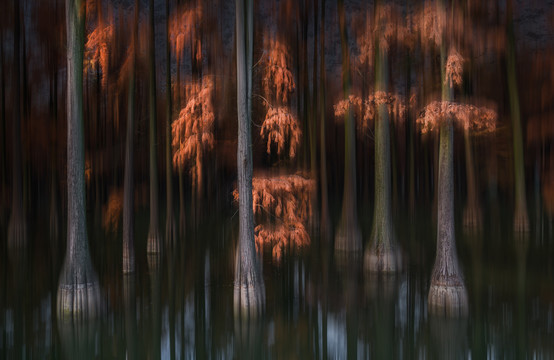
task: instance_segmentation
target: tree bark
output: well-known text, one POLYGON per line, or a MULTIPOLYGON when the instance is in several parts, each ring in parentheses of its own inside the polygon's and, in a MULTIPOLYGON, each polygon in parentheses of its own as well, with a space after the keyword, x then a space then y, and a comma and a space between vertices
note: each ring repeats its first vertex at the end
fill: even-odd
MULTIPOLYGON (((391 199, 391 170, 390 137, 389 116, 387 104, 379 104, 377 118, 375 126, 375 204, 372 231, 369 246, 366 250, 364 258, 364 267, 366 271, 385 272, 395 272, 400 269, 400 254, 397 247, 392 222, 391 199)), ((388 57, 386 51, 379 46, 376 56, 376 90, 387 92, 388 88, 388 57)))
POLYGON ((137 52, 136 51, 137 46, 138 26, 139 0, 135 0, 135 9, 132 39, 133 55, 129 78, 127 121, 126 131, 125 166, 124 175, 124 193, 123 216, 123 273, 130 273, 135 271, 134 227, 134 129, 135 107, 135 72, 137 52))
POLYGON ((171 127, 172 123, 172 97, 170 71, 171 73, 170 58, 169 29, 169 0, 165 0, 166 16, 166 150, 166 204, 167 208, 166 213, 166 242, 169 244, 174 244, 176 239, 176 225, 174 219, 173 199, 172 154, 171 148, 172 146, 171 127))
POLYGON ((21 114, 22 110, 20 98, 21 89, 20 76, 20 19, 19 0, 14 0, 14 16, 15 20, 14 27, 14 70, 13 81, 14 85, 13 90, 14 102, 13 115, 14 119, 12 129, 12 211, 8 226, 8 247, 13 248, 22 247, 26 245, 27 237, 27 233, 23 202, 22 185, 21 134, 21 114))
POLYGON ((252 172, 253 165, 251 143, 251 112, 252 78, 253 28, 253 0, 236 0, 237 86, 238 138, 237 156, 239 201, 239 237, 235 260, 234 307, 235 315, 245 318, 258 316, 262 313, 265 305, 265 287, 256 256, 254 237, 252 186, 252 172))
MULTIPOLYGON (((361 251, 362 246, 361 235, 357 217, 356 162, 355 129, 354 118, 349 110, 345 116, 345 136, 344 187, 341 219, 335 237, 335 250, 346 251, 361 251)), ((341 40, 342 68, 343 95, 346 100, 348 98, 350 89, 350 80, 349 55, 345 13, 344 8, 344 0, 338 0, 338 16, 341 40)))
POLYGON ((79 0, 66 0, 67 60, 67 172, 68 208, 67 248, 57 293, 57 316, 62 320, 81 320, 99 315, 101 309, 100 288, 96 273, 93 268, 89 252, 86 223, 85 179, 84 172, 85 164, 83 118, 83 56, 85 21, 85 4, 79 0))
POLYGON ((156 118, 157 114, 156 105, 156 85, 155 62, 155 47, 154 24, 154 0, 149 0, 149 28, 150 41, 149 46, 149 139, 149 165, 150 187, 150 218, 149 231, 147 243, 147 253, 157 253, 160 251, 159 236, 159 216, 158 191, 157 156, 156 152, 157 144, 157 125, 156 118))

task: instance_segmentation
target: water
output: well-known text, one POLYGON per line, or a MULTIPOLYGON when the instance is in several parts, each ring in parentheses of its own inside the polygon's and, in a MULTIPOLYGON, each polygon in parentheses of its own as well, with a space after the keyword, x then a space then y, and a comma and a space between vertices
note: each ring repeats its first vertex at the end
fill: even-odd
MULTIPOLYGON (((457 225, 458 253, 468 290, 469 314, 467 318, 447 320, 427 312, 427 295, 434 258, 435 236, 431 209, 421 209, 413 219, 402 213, 395 214, 397 239, 403 249, 405 269, 396 276, 370 276, 363 273, 361 258, 334 254, 327 245, 314 238, 309 249, 298 255, 286 257, 281 264, 274 264, 269 253, 264 255, 263 269, 266 291, 266 309, 263 318, 247 323, 234 318, 232 304, 235 242, 238 231, 237 217, 229 213, 198 220, 198 227, 188 226, 187 239, 158 258, 146 256, 147 213, 137 213, 137 274, 125 277, 121 272, 121 235, 107 236, 94 225, 93 215, 88 217, 92 259, 100 279, 106 311, 101 318, 76 327, 57 323, 55 312, 56 290, 64 252, 64 241, 52 242, 43 237, 46 220, 37 219, 29 247, 19 253, 3 249, 0 265, 0 358, 135 358, 405 358, 409 359, 548 358, 554 358, 554 247, 549 236, 550 220, 542 214, 532 222, 533 231, 527 239, 516 239, 512 234, 511 211, 499 212, 496 218, 486 210, 482 235, 468 235, 457 225)), ((362 228, 367 236, 371 224, 364 221, 362 228)))

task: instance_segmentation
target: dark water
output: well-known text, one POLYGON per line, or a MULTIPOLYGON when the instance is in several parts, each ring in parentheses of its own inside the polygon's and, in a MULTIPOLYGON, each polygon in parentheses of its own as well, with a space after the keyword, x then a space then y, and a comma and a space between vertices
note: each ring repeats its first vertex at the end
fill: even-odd
MULTIPOLYGON (((397 238, 404 252, 405 270, 397 276, 374 277, 363 273, 361 258, 335 254, 315 237, 310 248, 297 256, 289 256, 279 265, 272 263, 271 254, 264 254, 263 268, 267 303, 264 317, 254 322, 245 323, 234 319, 232 306, 234 250, 238 229, 236 216, 215 214, 188 227, 187 238, 157 258, 146 256, 147 213, 137 214, 137 274, 124 277, 121 272, 121 235, 107 236, 97 227, 93 216, 89 217, 91 253, 101 283, 106 312, 101 318, 78 326, 58 324, 55 314, 56 289, 65 246, 62 236, 57 242, 48 240, 47 219, 36 219, 31 245, 22 252, 7 252, 3 243, 0 270, 0 358, 226 358, 420 358, 554 358, 554 248, 551 221, 541 213, 533 219, 531 235, 525 239, 514 239, 510 210, 485 211, 484 228, 481 235, 468 235, 457 225, 458 252, 469 295, 469 317, 461 319, 445 319, 427 314, 427 299, 430 274, 434 259, 435 234, 431 209, 423 209, 411 218, 400 211, 395 215, 397 238)), ((362 224, 364 234, 369 235, 370 221, 362 224)))

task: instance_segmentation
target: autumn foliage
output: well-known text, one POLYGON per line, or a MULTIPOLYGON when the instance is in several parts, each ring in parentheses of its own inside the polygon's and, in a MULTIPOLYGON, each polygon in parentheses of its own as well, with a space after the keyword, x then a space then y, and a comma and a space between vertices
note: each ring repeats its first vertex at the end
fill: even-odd
POLYGON ((196 82, 187 86, 188 100, 186 104, 179 113, 179 116, 172 124, 173 163, 175 167, 182 167, 188 164, 191 166, 191 174, 195 185, 201 184, 202 179, 202 164, 203 152, 212 150, 214 146, 214 138, 213 131, 215 119, 213 101, 214 83, 210 77, 204 77, 203 81, 196 82))
POLYGON ((338 120, 343 119, 345 114, 350 110, 354 112, 357 122, 357 127, 362 131, 367 131, 375 119, 379 105, 386 105, 389 114, 399 121, 403 120, 406 109, 406 105, 403 97, 397 94, 382 91, 378 91, 370 95, 363 101, 358 95, 350 95, 347 99, 343 99, 333 106, 335 115, 338 120))
POLYGON ((99 65, 102 72, 102 85, 106 87, 107 81, 107 75, 109 63, 110 45, 114 37, 114 25, 109 23, 107 24, 100 23, 88 34, 85 46, 85 54, 84 69, 85 73, 91 71, 95 71, 99 65))
POLYGON ((176 56, 179 60, 186 46, 187 45, 196 47, 196 61, 200 62, 202 57, 201 46, 201 42, 199 37, 195 36, 196 29, 202 17, 202 6, 199 5, 189 9, 185 7, 179 9, 172 14, 169 21, 169 35, 170 45, 176 56))
POLYGON ((290 56, 287 47, 281 42, 273 38, 266 37, 264 43, 268 52, 265 63, 264 75, 262 80, 265 94, 267 98, 265 104, 268 109, 260 131, 260 135, 267 144, 267 153, 271 155, 272 149, 272 144, 276 146, 278 156, 282 154, 284 149, 288 150, 288 157, 294 158, 301 138, 302 132, 298 124, 297 117, 289 111, 288 107, 283 105, 279 106, 272 106, 270 101, 279 104, 286 104, 295 87, 293 76, 289 68, 290 56))
POLYGON ((478 107, 473 105, 444 101, 433 101, 422 110, 417 119, 417 123, 421 126, 422 133, 427 133, 439 128, 441 124, 447 121, 452 121, 467 130, 477 133, 482 133, 493 132, 496 128, 497 115, 495 111, 485 107, 478 107))
MULTIPOLYGON (((310 238, 306 230, 305 225, 312 214, 312 204, 311 200, 315 191, 315 181, 298 175, 284 175, 275 177, 254 177, 252 181, 253 189, 253 211, 257 219, 264 223, 256 226, 255 233, 256 249, 261 252, 264 246, 271 247, 274 260, 279 261, 288 250, 299 249, 309 245, 310 238)), ((237 202, 239 195, 236 189, 232 194, 237 202)))
POLYGON ((108 202, 103 208, 102 226, 107 233, 117 233, 119 226, 122 214, 123 208, 123 191, 120 189, 116 190, 112 190, 109 195, 108 202))

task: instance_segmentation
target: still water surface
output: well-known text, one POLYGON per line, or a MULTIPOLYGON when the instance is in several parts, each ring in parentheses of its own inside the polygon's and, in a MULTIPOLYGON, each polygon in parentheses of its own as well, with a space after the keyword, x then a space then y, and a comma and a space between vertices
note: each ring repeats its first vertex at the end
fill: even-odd
MULTIPOLYGON (((147 213, 137 215, 137 274, 125 277, 121 271, 121 235, 106 236, 94 220, 89 220, 89 234, 92 258, 100 279, 106 311, 101 318, 76 327, 57 323, 55 312, 57 283, 65 249, 65 240, 48 241, 46 219, 37 219, 31 244, 25 251, 7 251, 3 240, 0 262, 0 358, 136 358, 379 358, 436 359, 457 358, 554 358, 554 249, 551 220, 543 215, 538 216, 530 236, 525 239, 514 239, 510 212, 485 217, 485 226, 480 235, 467 235, 457 226, 458 255, 463 269, 469 297, 469 317, 461 319, 445 319, 427 314, 427 294, 435 249, 435 233, 430 209, 411 217, 400 214, 395 215, 397 237, 404 254, 404 269, 399 275, 375 277, 363 273, 361 258, 336 254, 325 244, 314 238, 311 247, 299 255, 286 257, 281 264, 274 264, 269 253, 264 256, 263 267, 267 300, 264 318, 247 323, 235 320, 232 308, 234 248, 238 231, 237 216, 215 214, 187 227, 187 239, 156 257, 146 256, 147 213)), ((362 223, 364 234, 369 234, 370 224, 362 223)))

